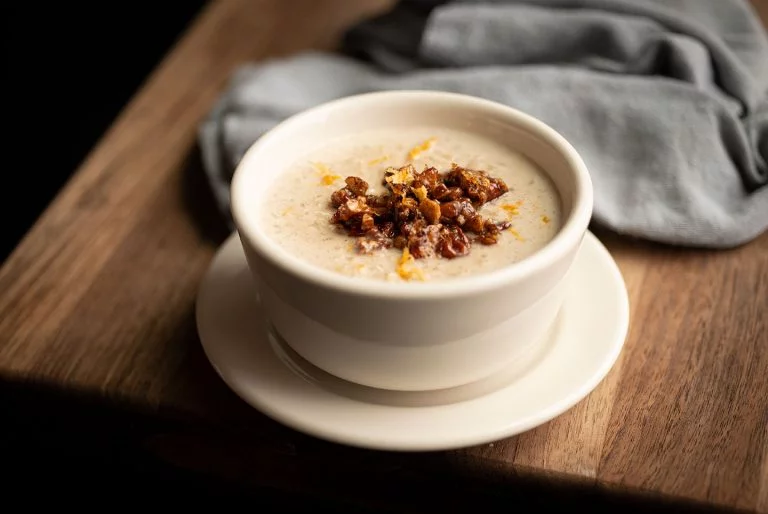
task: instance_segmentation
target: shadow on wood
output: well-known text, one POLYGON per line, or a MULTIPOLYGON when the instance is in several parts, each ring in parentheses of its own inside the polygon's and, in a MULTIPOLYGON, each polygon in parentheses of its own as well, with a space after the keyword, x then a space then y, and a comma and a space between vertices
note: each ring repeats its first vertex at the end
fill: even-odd
POLYGON ((224 242, 231 232, 227 219, 221 211, 215 199, 203 167, 199 146, 195 145, 192 149, 183 167, 183 204, 193 221, 203 239, 217 246, 224 242))

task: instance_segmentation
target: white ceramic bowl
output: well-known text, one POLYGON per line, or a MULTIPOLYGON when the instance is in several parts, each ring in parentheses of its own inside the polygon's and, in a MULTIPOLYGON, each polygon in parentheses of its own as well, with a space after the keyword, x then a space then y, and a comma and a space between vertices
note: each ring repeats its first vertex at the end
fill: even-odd
POLYGON ((428 91, 396 91, 365 94, 333 101, 291 117, 264 135, 248 150, 235 172, 231 192, 233 218, 266 312, 276 330, 293 349, 314 365, 343 379, 372 387, 399 390, 430 390, 461 386, 488 377, 519 357, 526 348, 542 339, 557 315, 564 294, 566 278, 591 218, 593 198, 591 180, 582 159, 565 139, 539 120, 497 103, 463 95, 428 91), (259 207, 271 182, 301 154, 319 147, 340 136, 374 128, 396 128, 429 123, 504 139, 513 148, 527 156, 549 174, 561 196, 564 222, 562 229, 544 248, 523 260, 490 273, 434 282, 399 283, 344 276, 309 264, 272 241, 259 225, 259 207))

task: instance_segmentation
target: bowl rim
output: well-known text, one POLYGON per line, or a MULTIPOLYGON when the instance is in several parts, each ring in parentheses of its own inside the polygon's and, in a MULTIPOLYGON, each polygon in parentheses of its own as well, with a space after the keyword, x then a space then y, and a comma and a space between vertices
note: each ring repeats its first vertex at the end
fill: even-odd
POLYGON ((580 244, 591 218, 593 206, 593 192, 591 179, 585 163, 572 145, 554 129, 532 116, 504 104, 464 94, 425 90, 397 90, 358 94, 330 101, 302 111, 286 119, 265 133, 247 150, 237 166, 231 182, 231 211, 240 239, 271 264, 291 276, 319 287, 359 296, 406 300, 455 298, 501 289, 531 275, 542 272, 558 262, 580 244), (311 264, 281 247, 258 228, 258 218, 243 186, 244 177, 258 172, 257 161, 263 158, 269 143, 273 140, 286 137, 309 121, 337 109, 358 105, 361 110, 372 102, 407 101, 448 102, 459 108, 493 111, 519 129, 530 133, 547 143, 564 158, 573 175, 575 187, 573 207, 561 229, 545 246, 523 259, 493 271, 432 282, 427 281, 414 284, 407 282, 391 282, 363 277, 351 277, 311 264))

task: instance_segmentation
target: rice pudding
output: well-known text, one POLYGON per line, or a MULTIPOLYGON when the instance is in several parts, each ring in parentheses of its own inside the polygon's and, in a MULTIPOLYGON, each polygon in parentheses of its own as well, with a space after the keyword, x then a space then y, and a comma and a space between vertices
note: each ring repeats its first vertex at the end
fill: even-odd
MULTIPOLYGON (((459 130, 427 126, 395 130, 372 130, 338 139, 318 150, 299 157, 271 183, 259 216, 266 233, 286 250, 317 266, 346 275, 393 281, 443 280, 461 276, 490 272, 525 258, 543 247, 555 236, 562 224, 561 202, 555 187, 547 175, 528 159, 498 141, 459 130), (504 185, 498 196, 485 203, 472 196, 476 211, 493 233, 468 230, 467 226, 450 229, 465 234, 470 247, 464 248, 463 243, 441 247, 438 251, 420 252, 400 239, 382 248, 361 244, 359 228, 346 230, 332 221, 338 206, 330 198, 341 189, 346 189, 345 178, 354 176, 368 184, 363 194, 383 196, 392 193, 393 183, 410 183, 428 168, 435 168, 446 178, 453 170, 477 172, 504 185)), ((425 195, 416 190, 411 200, 418 202, 425 195)), ((451 198, 432 201, 442 208, 451 198)))

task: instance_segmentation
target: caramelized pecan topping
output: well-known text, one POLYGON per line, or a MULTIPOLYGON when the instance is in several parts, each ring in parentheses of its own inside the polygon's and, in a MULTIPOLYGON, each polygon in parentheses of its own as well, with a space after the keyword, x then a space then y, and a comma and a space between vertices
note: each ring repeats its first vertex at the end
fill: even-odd
POLYGON ((504 182, 500 179, 489 176, 486 172, 482 171, 468 170, 453 163, 451 171, 447 175, 445 181, 446 185, 460 187, 466 196, 474 203, 482 205, 487 202, 495 199, 508 192, 508 188, 504 182))
POLYGON ((368 194, 369 186, 365 180, 352 176, 346 178, 344 187, 331 194, 331 205, 336 209, 330 222, 341 227, 349 235, 357 238, 355 245, 358 252, 367 254, 380 249, 393 247, 405 251, 411 258, 420 259, 436 257, 451 259, 466 255, 471 251, 471 243, 466 233, 474 233, 476 241, 486 245, 496 244, 503 230, 512 226, 509 222, 484 219, 477 211, 482 205, 507 193, 509 189, 501 179, 492 177, 483 171, 467 169, 454 164, 449 172, 442 174, 434 167, 427 167, 418 173, 412 165, 386 168, 383 181, 388 191, 381 195, 368 194))

